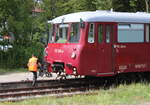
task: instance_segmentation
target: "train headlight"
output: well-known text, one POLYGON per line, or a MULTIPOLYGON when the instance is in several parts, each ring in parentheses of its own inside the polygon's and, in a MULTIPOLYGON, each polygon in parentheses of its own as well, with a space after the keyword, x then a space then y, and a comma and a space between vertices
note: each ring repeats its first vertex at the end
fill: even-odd
POLYGON ((77 70, 74 66, 73 70, 73 74, 76 75, 77 75, 77 70))
POLYGON ((73 59, 77 58, 76 57, 76 53, 74 52, 72 52, 71 57, 73 59))

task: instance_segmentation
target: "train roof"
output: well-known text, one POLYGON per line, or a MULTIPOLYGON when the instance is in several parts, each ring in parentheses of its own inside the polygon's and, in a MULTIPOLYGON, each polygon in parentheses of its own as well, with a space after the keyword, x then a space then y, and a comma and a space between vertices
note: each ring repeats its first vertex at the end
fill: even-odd
POLYGON ((107 11, 103 11, 97 10, 99 11, 91 11, 81 12, 73 13, 65 15, 60 16, 56 18, 51 21, 53 23, 60 23, 65 22, 63 23, 74 22, 80 22, 82 18, 82 21, 87 22, 125 22, 140 23, 150 23, 150 15, 149 13, 141 12, 132 13, 124 12, 119 12, 107 11))

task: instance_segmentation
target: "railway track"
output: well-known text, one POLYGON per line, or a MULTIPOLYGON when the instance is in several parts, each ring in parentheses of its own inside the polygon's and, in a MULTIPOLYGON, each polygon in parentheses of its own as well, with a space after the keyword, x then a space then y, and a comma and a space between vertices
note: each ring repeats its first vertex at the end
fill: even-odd
MULTIPOLYGON (((73 94, 89 94, 89 93, 88 91, 91 90, 99 89, 99 87, 97 87, 86 79, 68 79, 70 80, 65 80, 61 81, 57 80, 43 81, 38 81, 37 85, 35 87, 31 87, 31 83, 29 82, 20 82, 8 83, 4 83, 0 84, 0 100, 1 102, 8 101, 17 101, 27 99, 32 97, 32 98, 36 97, 40 97, 44 95, 56 96, 59 97, 64 96, 64 94, 68 96, 68 95, 73 94)), ((91 94, 93 94, 94 93, 90 93, 91 94)))
POLYGON ((140 76, 139 77, 136 73, 132 73, 130 74, 124 74, 123 76, 121 75, 115 77, 99 78, 90 79, 84 78, 73 79, 61 80, 52 80, 38 81, 35 87, 32 87, 32 81, 25 82, 27 81, 20 82, 2 83, 0 83, 0 100, 1 102, 8 101, 15 101, 24 100, 30 98, 41 97, 47 95, 54 97, 61 97, 68 96, 76 94, 98 94, 96 93, 89 93, 89 90, 96 90, 101 88, 106 89, 108 89, 113 86, 114 87, 118 86, 120 84, 127 84, 141 82, 149 83, 150 82, 150 78, 145 75, 145 73, 140 76))

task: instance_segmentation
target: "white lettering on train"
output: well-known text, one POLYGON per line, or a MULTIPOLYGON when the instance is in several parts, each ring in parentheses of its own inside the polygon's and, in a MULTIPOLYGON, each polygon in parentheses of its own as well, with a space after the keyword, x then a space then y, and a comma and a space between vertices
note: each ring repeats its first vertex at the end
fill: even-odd
POLYGON ((114 48, 126 48, 126 45, 114 45, 114 48))
POLYGON ((127 69, 127 65, 120 65, 119 68, 119 70, 123 70, 127 69))
POLYGON ((148 66, 145 64, 135 64, 135 68, 137 69, 146 68, 148 66))
POLYGON ((57 53, 64 53, 64 50, 59 49, 55 49, 54 52, 57 53))

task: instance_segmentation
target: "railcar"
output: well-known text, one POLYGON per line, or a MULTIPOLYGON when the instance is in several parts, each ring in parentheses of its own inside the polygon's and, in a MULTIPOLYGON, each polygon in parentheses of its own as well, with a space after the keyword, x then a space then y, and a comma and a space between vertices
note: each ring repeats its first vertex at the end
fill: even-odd
POLYGON ((49 21, 52 25, 51 33, 49 36, 49 41, 45 50, 45 61, 49 63, 48 70, 50 72, 61 74, 62 73, 68 75, 73 75, 78 76, 76 75, 93 76, 113 76, 120 73, 137 72, 143 72, 150 71, 150 14, 142 12, 131 13, 125 12, 103 11, 97 10, 99 11, 90 11, 74 13, 69 14, 61 16, 49 21))

